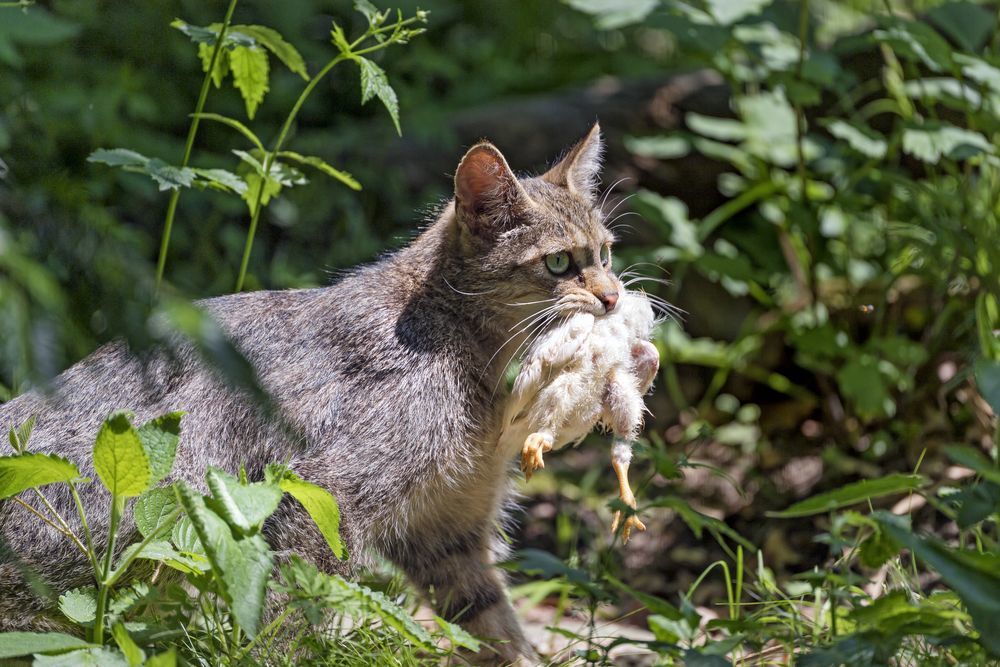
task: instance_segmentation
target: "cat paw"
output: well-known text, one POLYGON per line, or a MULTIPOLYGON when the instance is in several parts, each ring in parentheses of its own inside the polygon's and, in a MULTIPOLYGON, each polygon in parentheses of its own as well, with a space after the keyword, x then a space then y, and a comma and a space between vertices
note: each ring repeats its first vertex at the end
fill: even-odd
POLYGON ((526 439, 522 448, 521 457, 520 470, 524 473, 526 480, 530 480, 534 471, 540 468, 545 468, 544 464, 543 453, 551 451, 553 444, 552 437, 544 433, 537 432, 529 435, 526 439))

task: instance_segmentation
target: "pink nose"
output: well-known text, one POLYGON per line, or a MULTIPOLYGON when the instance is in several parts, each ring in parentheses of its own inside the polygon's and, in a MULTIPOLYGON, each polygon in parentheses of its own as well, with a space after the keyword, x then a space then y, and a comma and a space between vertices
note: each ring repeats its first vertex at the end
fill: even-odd
POLYGON ((618 292, 606 292, 598 296, 599 299, 604 306, 605 312, 610 313, 615 307, 619 298, 618 292))

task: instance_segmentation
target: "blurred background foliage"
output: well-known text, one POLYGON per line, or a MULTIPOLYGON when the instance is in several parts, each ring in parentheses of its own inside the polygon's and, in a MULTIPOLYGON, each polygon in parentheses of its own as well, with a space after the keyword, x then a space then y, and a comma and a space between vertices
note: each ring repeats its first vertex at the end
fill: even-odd
MULTIPOLYGON (((364 187, 359 193, 312 173, 310 184, 284 192, 265 211, 251 260, 246 289, 312 287, 409 239, 436 204, 449 196, 450 174, 464 148, 483 136, 494 139, 516 170, 539 171, 599 117, 608 142, 608 223, 620 226, 617 263, 665 283, 644 284, 686 312, 657 333, 664 364, 635 473, 647 532, 612 550, 606 537, 612 481, 601 439, 559 456, 531 484, 519 544, 540 547, 593 572, 620 571, 624 584, 665 598, 681 594, 701 611, 660 627, 662 641, 690 641, 713 603, 726 597, 727 581, 701 574, 738 547, 760 551, 759 597, 793 574, 835 561, 842 565, 780 594, 800 598, 836 588, 835 603, 858 593, 851 573, 886 579, 886 560, 844 557, 845 544, 879 543, 889 559, 903 547, 885 524, 829 514, 791 520, 765 514, 853 481, 917 471, 929 488, 905 513, 917 529, 997 555, 996 412, 1000 403, 1000 154, 1000 62, 996 7, 967 1, 588 0, 432 2, 427 33, 403 48, 376 54, 399 97, 402 139, 379 106, 359 104, 357 70, 333 70, 304 105, 287 146, 350 171, 364 187)), ((157 338, 148 326, 156 255, 167 199, 150 179, 85 161, 95 148, 125 147, 178 165, 203 74, 190 39, 168 26, 176 17, 199 26, 221 21, 224 2, 82 3, 57 0, 0 12, 0 400, 43 382, 102 343, 124 334, 137 349, 157 338)), ((183 191, 166 268, 170 298, 200 298, 228 292, 235 280, 248 224, 245 203, 216 191, 183 191)), ((233 22, 272 26, 301 51, 312 72, 334 54, 328 38, 331 18, 355 34, 364 24, 347 2, 241 3, 233 22)), ((272 63, 271 89, 252 121, 231 85, 211 89, 206 110, 243 120, 269 145, 304 84, 298 76, 272 63)), ((235 170, 240 139, 222 124, 202 123, 191 164, 235 170)), ((941 578, 915 572, 906 585, 929 591, 941 578)), ((568 573, 537 562, 521 569, 573 581, 568 573)), ((522 592, 540 601, 567 589, 526 586, 522 592)), ((810 619, 832 642, 837 620, 810 619)))

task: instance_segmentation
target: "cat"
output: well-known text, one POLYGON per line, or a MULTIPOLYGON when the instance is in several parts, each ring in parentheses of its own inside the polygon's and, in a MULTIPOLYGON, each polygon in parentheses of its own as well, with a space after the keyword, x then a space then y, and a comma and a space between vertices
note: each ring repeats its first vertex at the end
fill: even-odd
MULTIPOLYGON (((485 664, 530 663, 536 659, 506 596, 504 578, 492 565, 504 550, 497 533, 511 507, 511 461, 497 446, 505 399, 502 375, 517 347, 534 331, 522 327, 546 305, 557 304, 563 313, 590 312, 598 316, 612 308, 622 286, 609 264, 613 234, 604 226, 596 195, 603 146, 598 124, 542 176, 517 178, 496 146, 484 141, 468 149, 454 175, 454 195, 431 224, 405 247, 322 288, 233 294, 200 302, 255 369, 283 419, 269 419, 243 391, 230 387, 186 344, 140 359, 121 341, 103 347, 59 376, 49 394, 31 392, 0 406, 0 429, 37 417, 30 449, 61 454, 79 464, 84 475, 96 477, 88 462, 98 426, 113 410, 130 409, 139 423, 172 410, 186 410, 173 477, 198 482, 209 464, 258 479, 269 462, 287 461, 298 475, 333 492, 341 508, 343 539, 352 558, 337 562, 306 514, 285 503, 265 526, 267 540, 277 551, 301 553, 326 570, 349 574, 366 563, 366 554, 379 554, 399 566, 442 615, 490 641, 476 658, 485 664), (553 256, 568 265, 553 271, 553 256)), ((9 502, 0 510, 0 631, 49 628, 58 616, 24 584, 23 569, 33 571, 57 593, 91 582, 86 561, 60 535, 9 502)), ((107 495, 92 483, 82 491, 96 543, 104 543, 107 523, 107 495)), ((51 486, 54 503, 66 518, 76 516, 70 496, 51 486)), ((134 528, 126 516, 124 544, 134 528)))

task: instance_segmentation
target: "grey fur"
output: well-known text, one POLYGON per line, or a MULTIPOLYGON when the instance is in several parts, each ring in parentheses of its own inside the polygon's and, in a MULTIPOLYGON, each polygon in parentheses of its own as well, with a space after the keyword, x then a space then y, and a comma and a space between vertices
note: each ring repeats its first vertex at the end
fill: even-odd
MULTIPOLYGON (((395 561, 443 612, 477 633, 501 640, 481 657, 488 662, 525 660, 534 654, 522 635, 504 593, 502 577, 490 565, 496 554, 495 526, 510 495, 510 464, 496 445, 504 399, 500 376, 518 345, 531 333, 513 325, 543 308, 527 302, 569 297, 589 308, 607 286, 609 272, 593 262, 610 238, 590 195, 542 178, 521 179, 512 190, 505 160, 463 163, 457 172, 458 190, 480 200, 447 204, 436 221, 405 248, 322 289, 237 294, 200 302, 253 365, 294 434, 266 420, 243 394, 228 387, 184 344, 178 344, 175 362, 162 352, 141 363, 121 342, 104 347, 62 374, 50 396, 30 392, 0 407, 0 429, 38 415, 30 449, 66 455, 91 476, 90 453, 99 424, 114 410, 129 409, 138 423, 172 410, 186 410, 174 476, 198 482, 209 464, 233 471, 245 466, 251 478, 259 478, 266 463, 287 460, 298 474, 333 491, 341 507, 343 535, 352 558, 345 564, 335 560, 307 516, 285 503, 267 526, 268 540, 276 549, 301 553, 328 570, 344 572, 365 564, 366 554, 378 553, 395 561), (572 248, 581 270, 576 276, 553 277, 544 269, 544 254, 572 248)), ((35 629, 56 624, 43 602, 24 585, 23 567, 35 571, 57 593, 89 582, 88 566, 61 536, 9 502, 0 507, 0 537, 9 550, 0 554, 0 630, 35 629)), ((98 543, 106 530, 108 497, 95 482, 82 491, 98 543)), ((69 495, 54 487, 46 490, 65 517, 75 516, 69 495)), ((557 166, 554 173, 594 171, 596 163, 557 166)), ((598 145, 571 150, 567 158, 600 153, 598 145)), ((601 142, 596 128, 583 142, 601 142)))

